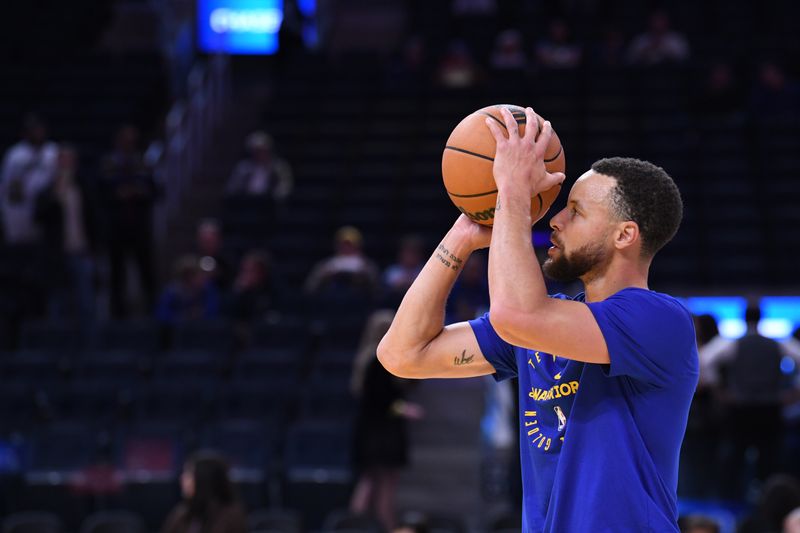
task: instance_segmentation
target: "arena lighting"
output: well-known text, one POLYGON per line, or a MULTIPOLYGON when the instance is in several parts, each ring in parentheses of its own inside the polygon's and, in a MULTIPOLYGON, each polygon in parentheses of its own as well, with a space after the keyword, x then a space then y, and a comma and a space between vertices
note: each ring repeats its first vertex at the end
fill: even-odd
MULTIPOLYGON (((684 302, 693 314, 711 314, 717 321, 721 336, 733 339, 741 337, 746 331, 744 316, 747 305, 747 298, 738 296, 730 296, 708 297, 686 297, 684 302)), ((800 296, 765 296, 758 301, 762 312, 762 317, 758 327, 760 333, 765 336, 776 339, 784 339, 790 336, 794 330, 800 326, 800 296)))
POLYGON ((197 0, 197 38, 198 48, 204 52, 224 52, 232 54, 261 55, 268 55, 276 53, 279 47, 278 34, 283 18, 283 0, 197 0))

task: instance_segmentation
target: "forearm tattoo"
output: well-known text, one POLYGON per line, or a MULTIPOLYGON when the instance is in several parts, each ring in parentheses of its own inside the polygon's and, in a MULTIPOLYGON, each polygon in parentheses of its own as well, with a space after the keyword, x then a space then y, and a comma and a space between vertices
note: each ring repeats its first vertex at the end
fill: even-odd
POLYGON ((470 355, 471 356, 466 356, 466 350, 463 350, 461 356, 456 356, 454 359, 454 366, 461 366, 466 365, 472 363, 475 356, 474 354, 470 355))
POLYGON ((463 260, 452 253, 442 244, 440 243, 437 248, 436 252, 435 257, 447 267, 455 271, 459 270, 463 264, 463 260))

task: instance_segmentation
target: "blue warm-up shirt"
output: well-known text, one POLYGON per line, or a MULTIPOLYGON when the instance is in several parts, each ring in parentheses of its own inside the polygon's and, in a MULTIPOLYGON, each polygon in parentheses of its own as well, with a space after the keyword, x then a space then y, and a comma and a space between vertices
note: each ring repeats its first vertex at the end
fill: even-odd
MULTIPOLYGON (((519 377, 521 467, 523 483, 523 531, 527 533, 678 532, 676 497, 679 452, 686 426, 689 407, 698 377, 698 359, 692 316, 680 302, 671 296, 639 288, 627 288, 600 302, 587 303, 607 343, 610 360, 608 365, 583 363, 542 352, 512 346, 501 339, 493 329, 488 314, 470 322, 484 356, 494 367, 496 380, 519 377)), ((573 299, 583 301, 583 293, 573 299)), ((569 299, 564 294, 554 298, 569 299)))

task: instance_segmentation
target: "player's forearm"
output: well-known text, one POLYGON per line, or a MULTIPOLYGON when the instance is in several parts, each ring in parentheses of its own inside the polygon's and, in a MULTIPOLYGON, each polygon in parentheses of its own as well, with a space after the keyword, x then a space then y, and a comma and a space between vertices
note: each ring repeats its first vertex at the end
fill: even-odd
POLYGON ((489 254, 489 282, 492 322, 500 321, 504 315, 531 312, 548 300, 543 277, 531 243, 531 225, 529 192, 520 188, 508 188, 499 191, 493 231, 492 245, 489 254))
POLYGON ((467 239, 456 231, 452 229, 438 245, 422 270, 406 293, 389 330, 379 346, 379 356, 384 363, 410 363, 410 359, 424 351, 425 347, 443 330, 446 301, 461 269, 473 250, 467 239))

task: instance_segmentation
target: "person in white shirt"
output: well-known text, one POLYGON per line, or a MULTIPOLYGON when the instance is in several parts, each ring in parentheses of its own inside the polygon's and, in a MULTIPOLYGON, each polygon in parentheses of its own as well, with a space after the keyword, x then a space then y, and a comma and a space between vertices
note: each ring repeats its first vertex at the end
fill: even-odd
POLYGON ((249 153, 249 157, 240 161, 234 169, 227 185, 226 192, 230 195, 247 195, 271 197, 278 201, 284 200, 291 192, 293 181, 291 168, 285 160, 275 156, 272 137, 262 131, 256 131, 247 137, 246 146, 249 153))
POLYGON ((9 244, 33 244, 39 242, 42 232, 34 220, 35 201, 39 193, 51 183, 55 175, 58 157, 58 149, 56 144, 47 140, 47 128, 42 119, 34 115, 29 115, 24 119, 22 139, 6 151, 2 166, 2 175, 0 179, 0 206, 5 242, 9 244))

